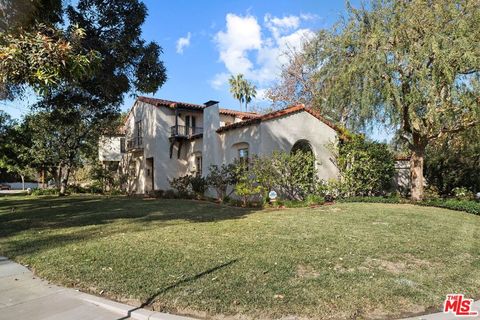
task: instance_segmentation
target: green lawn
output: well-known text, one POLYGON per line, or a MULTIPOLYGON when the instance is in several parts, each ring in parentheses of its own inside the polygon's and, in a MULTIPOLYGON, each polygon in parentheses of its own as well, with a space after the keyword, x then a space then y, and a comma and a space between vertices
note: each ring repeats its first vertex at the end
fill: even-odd
POLYGON ((147 303, 157 310, 201 316, 226 315, 248 316, 254 319, 268 319, 291 315, 313 319, 392 318, 439 309, 447 293, 463 293, 472 298, 480 298, 480 216, 443 209, 408 205, 348 203, 312 208, 273 210, 254 210, 223 207, 203 202, 176 200, 153 200, 75 196, 64 198, 37 198, 18 196, 0 198, 0 253, 29 266, 40 276, 55 282, 134 304, 147 303))

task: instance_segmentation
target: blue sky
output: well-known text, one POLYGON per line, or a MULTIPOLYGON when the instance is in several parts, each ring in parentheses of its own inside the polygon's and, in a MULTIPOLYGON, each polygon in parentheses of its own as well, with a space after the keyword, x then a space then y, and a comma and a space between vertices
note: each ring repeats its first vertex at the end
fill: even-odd
MULTIPOLYGON (((264 105, 268 104, 262 97, 263 92, 277 79, 281 65, 285 62, 282 53, 297 47, 317 30, 330 27, 345 11, 345 1, 283 0, 246 1, 242 0, 222 1, 189 1, 185 0, 169 1, 147 0, 148 16, 143 28, 143 37, 148 41, 155 41, 161 45, 164 51, 162 58, 167 68, 168 82, 153 95, 159 98, 196 103, 203 103, 209 100, 218 100, 223 107, 239 110, 239 103, 230 96, 227 79, 230 74, 242 73, 257 86, 259 97, 252 104, 264 105)), ((6 111, 17 119, 28 112, 28 106, 36 101, 35 95, 31 94, 22 99, 11 102, 0 102, 0 109, 6 111)), ((134 99, 127 96, 121 110, 127 110, 132 106, 134 99)), ((371 135, 381 141, 386 137, 380 131, 371 135)), ((358 5, 358 1, 350 1, 354 5, 358 5)))

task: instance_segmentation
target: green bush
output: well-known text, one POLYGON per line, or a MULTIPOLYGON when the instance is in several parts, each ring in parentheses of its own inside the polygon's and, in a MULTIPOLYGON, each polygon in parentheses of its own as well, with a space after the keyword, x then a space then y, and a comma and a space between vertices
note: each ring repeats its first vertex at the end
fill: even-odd
POLYGON ((419 205, 432 206, 455 210, 459 211, 463 211, 477 215, 480 215, 480 203, 473 201, 466 200, 448 199, 434 199, 430 200, 426 200, 418 203, 419 205))
POLYGON ((190 182, 190 175, 186 175, 180 177, 169 180, 169 182, 172 188, 177 191, 178 194, 180 198, 188 198, 192 192, 190 182))
POLYGON ((54 188, 42 189, 36 188, 32 190, 31 195, 37 196, 46 195, 57 195, 59 194, 59 190, 58 188, 54 188))
POLYGON ((464 187, 457 187, 453 189, 452 190, 453 195, 456 199, 461 200, 472 200, 474 199, 474 195, 471 191, 464 187))
POLYGON ((206 178, 206 182, 208 186, 212 187, 216 191, 218 200, 223 201, 224 198, 228 196, 227 194, 227 190, 229 186, 233 186, 237 183, 236 172, 236 168, 235 164, 222 164, 220 167, 216 165, 211 165, 209 169, 209 173, 206 178))
POLYGON ((191 176, 190 181, 190 185, 192 190, 197 196, 202 197, 204 194, 208 186, 207 187, 207 183, 206 179, 200 176, 191 176))
POLYGON ((252 158, 250 168, 252 175, 265 192, 276 190, 280 197, 289 200, 296 200, 303 201, 310 194, 314 194, 318 180, 317 172, 315 164, 316 159, 312 153, 299 150, 293 153, 279 152, 273 152, 269 157, 256 157, 252 158))
POLYGON ((460 211, 464 211, 473 214, 480 215, 480 203, 473 201, 466 200, 448 199, 444 199, 440 198, 421 201, 412 202, 408 199, 396 197, 351 197, 349 198, 341 199, 340 202, 356 202, 379 203, 410 203, 415 205, 426 206, 430 206, 443 208, 460 211))
POLYGON ((383 195, 392 188, 392 181, 395 171, 393 154, 388 148, 386 144, 367 141, 363 135, 356 135, 340 144, 337 159, 341 174, 341 180, 342 186, 338 190, 342 193, 338 196, 368 196, 383 195))

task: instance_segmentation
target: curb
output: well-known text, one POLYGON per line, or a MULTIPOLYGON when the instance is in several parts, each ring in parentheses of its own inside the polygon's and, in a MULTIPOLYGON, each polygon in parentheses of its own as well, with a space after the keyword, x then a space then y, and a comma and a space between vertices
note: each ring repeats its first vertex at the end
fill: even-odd
POLYGON ((194 318, 153 311, 145 309, 139 307, 135 307, 124 304, 88 294, 84 293, 80 293, 79 298, 84 301, 94 304, 104 309, 124 315, 126 317, 123 319, 147 320, 197 320, 194 318))

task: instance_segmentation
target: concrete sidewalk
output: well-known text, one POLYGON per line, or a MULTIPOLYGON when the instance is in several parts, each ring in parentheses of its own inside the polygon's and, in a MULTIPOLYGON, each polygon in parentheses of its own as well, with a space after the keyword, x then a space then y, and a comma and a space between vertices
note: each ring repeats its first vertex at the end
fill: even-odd
POLYGON ((0 259, 0 320, 20 319, 25 320, 110 320, 137 319, 142 320, 191 320, 192 318, 183 317, 137 308, 80 292, 75 290, 56 286, 34 276, 30 270, 1 256, 0 259))

